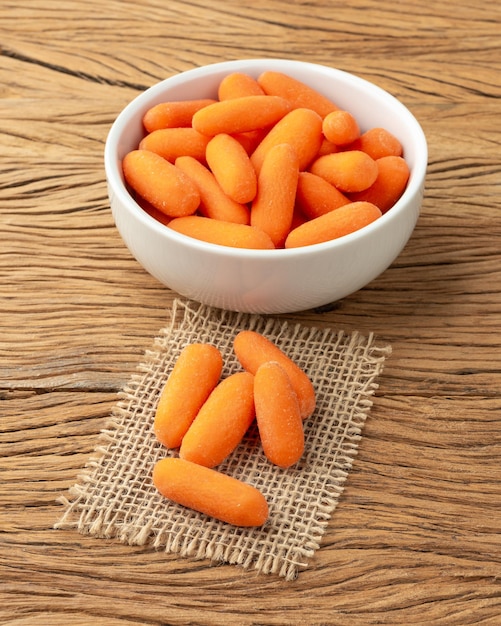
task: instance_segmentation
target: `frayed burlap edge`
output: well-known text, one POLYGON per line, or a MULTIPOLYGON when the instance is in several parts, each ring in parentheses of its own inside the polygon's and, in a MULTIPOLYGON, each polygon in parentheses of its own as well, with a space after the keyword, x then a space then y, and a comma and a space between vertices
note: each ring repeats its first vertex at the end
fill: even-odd
POLYGON ((168 325, 161 331, 122 391, 94 453, 68 494, 58 499, 66 509, 54 528, 75 529, 82 534, 116 539, 131 545, 149 545, 186 557, 224 562, 278 575, 292 581, 305 568, 317 549, 342 492, 358 448, 364 424, 372 405, 372 397, 378 387, 376 382, 391 351, 390 345, 378 345, 373 336, 294 324, 277 318, 224 311, 193 303, 175 300, 168 325), (270 506, 270 518, 262 528, 236 528, 169 502, 157 493, 151 481, 151 469, 159 458, 177 455, 177 451, 167 451, 154 439, 152 424, 156 401, 167 376, 181 349, 189 343, 203 341, 217 345, 225 360, 223 377, 241 369, 232 351, 233 338, 242 329, 255 330, 272 339, 308 373, 317 391, 317 409, 305 425, 306 452, 300 462, 286 471, 272 466, 263 455, 255 424, 238 448, 218 469, 254 485, 263 492, 270 506))

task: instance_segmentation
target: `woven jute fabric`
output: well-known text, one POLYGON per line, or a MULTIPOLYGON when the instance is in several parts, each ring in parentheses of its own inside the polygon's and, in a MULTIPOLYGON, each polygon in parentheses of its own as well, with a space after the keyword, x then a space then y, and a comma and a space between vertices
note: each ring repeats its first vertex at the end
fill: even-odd
POLYGON ((279 318, 229 312, 176 299, 168 321, 119 396, 100 445, 67 496, 62 497, 64 512, 56 528, 72 528, 94 537, 114 538, 131 545, 149 545, 187 557, 235 564, 292 580, 307 566, 316 551, 341 494, 357 451, 364 424, 372 405, 378 377, 391 350, 389 344, 378 345, 374 337, 287 322, 279 318), (234 527, 178 505, 161 496, 152 484, 152 470, 158 459, 178 455, 176 450, 169 451, 156 440, 152 427, 159 394, 182 349, 188 344, 196 342, 212 343, 221 350, 224 360, 222 378, 242 369, 233 352, 233 339, 244 328, 256 331, 271 339, 310 376, 317 393, 316 411, 305 423, 305 453, 297 464, 285 470, 272 465, 263 454, 255 423, 238 447, 217 469, 253 485, 260 490, 268 501, 270 513, 268 521, 260 528, 234 527))

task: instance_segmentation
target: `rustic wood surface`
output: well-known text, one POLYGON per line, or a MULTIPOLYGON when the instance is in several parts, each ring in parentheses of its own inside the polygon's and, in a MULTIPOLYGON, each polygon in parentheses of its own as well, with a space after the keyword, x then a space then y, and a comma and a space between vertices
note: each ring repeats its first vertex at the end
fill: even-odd
POLYGON ((58 0, 15 2, 0 2, 0 290, 0 623, 12 625, 234 625, 501 624, 501 211, 501 9, 498 3, 367 0, 344 3, 273 0, 246 2, 135 0, 58 0), (149 549, 52 529, 62 511, 56 499, 74 484, 95 445, 116 398, 164 321, 175 294, 150 277, 129 254, 115 229, 108 204, 103 167, 103 145, 111 123, 122 107, 148 86, 175 73, 211 62, 251 57, 285 57, 336 66, 372 80, 401 99, 420 120, 429 142, 429 173, 421 217, 409 244, 391 267, 370 285, 321 313, 310 311, 288 317, 305 322, 376 334, 393 347, 345 490, 311 566, 292 583, 225 565, 182 559, 149 549))

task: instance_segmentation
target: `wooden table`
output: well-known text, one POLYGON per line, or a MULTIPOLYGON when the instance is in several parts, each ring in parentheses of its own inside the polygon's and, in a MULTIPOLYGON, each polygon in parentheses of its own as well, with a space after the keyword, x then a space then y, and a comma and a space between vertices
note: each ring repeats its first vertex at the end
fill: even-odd
POLYGON ((1 398, 0 623, 14 625, 174 625, 501 624, 501 293, 501 146, 501 10, 499 4, 369 0, 344 3, 271 0, 254 2, 97 0, 25 1, 0 5, 0 156, 1 398), (429 172, 422 214, 411 240, 395 263, 371 284, 322 313, 304 312, 287 318, 365 333, 372 331, 393 347, 345 490, 310 567, 293 582, 227 565, 218 566, 52 528, 62 512, 57 499, 74 483, 92 452, 117 396, 166 319, 175 295, 146 273, 130 255, 114 227, 108 203, 103 166, 103 146, 110 125, 121 108, 148 86, 172 74, 211 62, 252 57, 285 57, 335 66, 371 80, 400 98, 421 122, 429 142, 429 172))

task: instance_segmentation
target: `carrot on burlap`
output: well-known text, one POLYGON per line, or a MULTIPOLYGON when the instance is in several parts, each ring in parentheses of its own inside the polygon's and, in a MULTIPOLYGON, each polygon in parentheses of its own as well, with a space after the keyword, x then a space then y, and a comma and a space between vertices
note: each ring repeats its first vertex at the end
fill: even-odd
POLYGON ((298 160, 295 149, 288 143, 274 145, 265 155, 258 177, 257 194, 252 202, 250 224, 268 234, 276 247, 282 246, 291 227, 293 216, 299 171, 298 160))
POLYGON ((257 80, 248 74, 240 72, 234 72, 224 77, 220 83, 218 89, 218 97, 219 101, 252 95, 265 95, 264 91, 258 83, 257 80))
POLYGON ((165 497, 183 506, 236 526, 250 527, 263 525, 268 518, 269 512, 266 500, 259 490, 249 484, 215 470, 178 458, 165 458, 156 463, 153 470, 153 482, 158 491, 165 497))
POLYGON ((200 197, 199 211, 203 216, 215 219, 242 224, 248 224, 250 219, 250 212, 247 206, 237 202, 231 198, 224 192, 211 171, 201 163, 192 157, 188 156, 181 156, 176 159, 175 166, 187 175, 194 183, 198 189, 200 197))
POLYGON ((403 158, 398 156, 388 156, 375 160, 378 167, 378 174, 374 183, 366 190, 356 193, 350 194, 351 201, 366 201, 375 204, 384 214, 395 204, 402 194, 406 187, 410 174, 409 166, 403 158))
POLYGON ((234 340, 234 349, 236 356, 243 368, 253 374, 257 372, 258 367, 268 361, 276 361, 284 368, 288 375, 298 399, 302 418, 306 419, 314 412, 316 402, 314 389, 311 381, 305 372, 275 344, 261 334, 254 331, 245 330, 239 332, 234 340))
POLYGON ((323 178, 305 170, 299 174, 296 198, 296 205, 307 218, 313 219, 349 203, 351 200, 323 178))
POLYGON ((315 160, 311 165, 309 169, 312 173, 325 179, 343 193, 361 191, 371 186, 376 179, 378 171, 376 162, 368 155, 364 152, 356 150, 349 150, 325 155, 315 160))
POLYGON ((204 163, 207 144, 211 138, 198 132, 192 128, 180 127, 154 130, 143 138, 139 145, 139 149, 149 150, 158 154, 167 160, 173 163, 180 156, 188 155, 204 163))
POLYGON ((228 196, 238 203, 248 203, 254 199, 257 189, 257 177, 248 155, 244 148, 239 141, 230 135, 222 133, 212 137, 206 146, 206 160, 219 185, 228 196))
POLYGON ((278 122, 269 131, 251 155, 251 161, 258 174, 266 154, 272 147, 279 144, 288 143, 295 149, 298 159, 298 166, 300 171, 305 170, 317 154, 322 142, 322 120, 320 116, 310 109, 298 108, 287 114, 278 122))
POLYGON ((291 231, 288 236, 285 243, 285 248, 293 248, 317 244, 332 240, 354 232, 378 219, 382 213, 378 207, 368 202, 353 202, 309 221, 291 231))
POLYGON ((339 109, 336 104, 317 90, 311 87, 303 82, 284 73, 273 71, 265 71, 258 77, 257 82, 267 94, 272 95, 281 96, 290 101, 293 108, 308 108, 318 113, 323 119, 329 112, 339 109))
POLYGON ((181 352, 161 392, 156 409, 154 421, 154 432, 158 440, 168 448, 176 448, 180 446, 183 438, 202 406, 218 383, 222 371, 223 361, 220 351, 213 345, 202 343, 194 343, 186 346, 181 352))
POLYGON ((215 387, 203 405, 183 438, 179 452, 180 458, 208 467, 214 467, 220 464, 240 443, 255 417, 254 398, 253 392, 254 378, 249 372, 239 371, 225 378, 215 387))
POLYGON ((254 395, 257 423, 263 451, 270 462, 282 468, 287 468, 296 463, 302 455, 304 450, 304 435, 303 424, 298 399, 288 375, 283 367, 277 361, 269 361, 260 365, 255 375, 254 386, 254 395))
POLYGON ((143 124, 147 132, 151 132, 158 129, 165 128, 190 127, 192 123, 192 118, 195 112, 215 102, 215 99, 198 99, 194 100, 176 101, 160 103, 151 107, 143 116, 143 124))
POLYGON ((122 162, 122 169, 127 184, 138 194, 157 209, 171 217, 191 215, 196 211, 200 204, 200 195, 197 185, 183 171, 154 152, 143 150, 134 150, 126 154, 122 162))
POLYGON ((271 250, 275 248, 274 244, 268 234, 261 230, 250 225, 236 223, 195 215, 173 219, 168 223, 168 227, 184 235, 209 243, 225 246, 238 248, 271 250))
POLYGON ((279 121, 291 108, 290 103, 283 98, 276 96, 254 95, 241 97, 220 101, 203 108, 195 113, 192 120, 192 126, 199 132, 212 136, 221 133, 231 134, 250 131, 269 126, 279 121))

